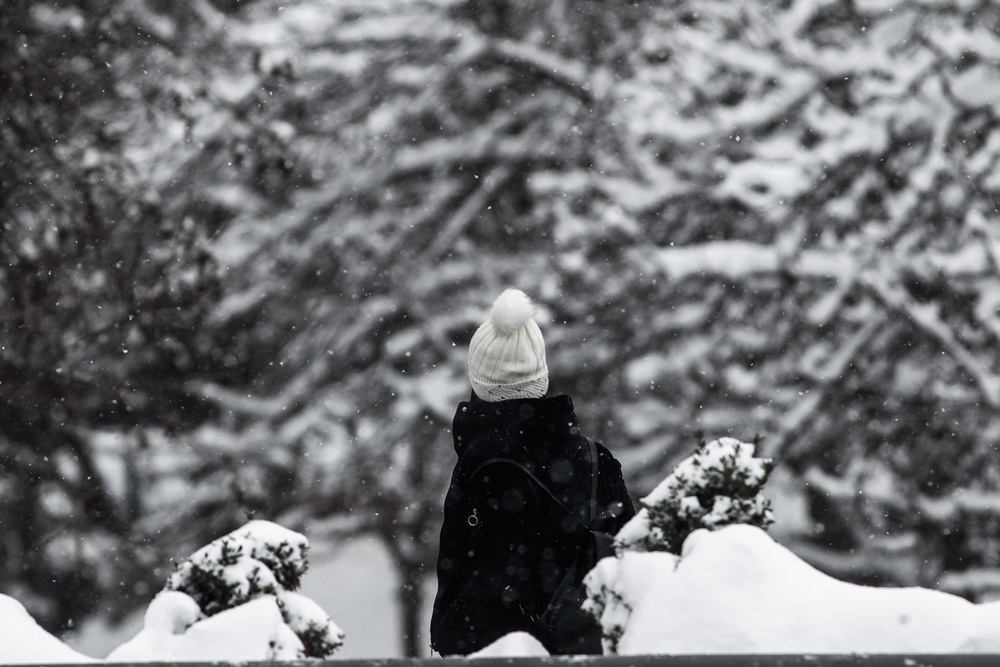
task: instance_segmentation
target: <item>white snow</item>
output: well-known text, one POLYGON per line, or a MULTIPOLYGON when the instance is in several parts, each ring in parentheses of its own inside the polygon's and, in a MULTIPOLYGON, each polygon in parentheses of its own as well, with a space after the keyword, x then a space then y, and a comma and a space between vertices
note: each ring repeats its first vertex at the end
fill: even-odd
POLYGON ((108 662, 144 661, 261 660, 278 659, 295 660, 302 646, 298 638, 284 622, 274 597, 262 597, 195 623, 193 621, 200 613, 197 604, 186 594, 168 590, 154 598, 147 611, 143 629, 137 636, 113 651, 107 658, 108 662))
MULTIPOLYGON (((698 530, 687 539, 680 557, 665 553, 630 552, 600 562, 588 579, 593 593, 602 587, 615 590, 629 607, 606 605, 601 619, 607 625, 620 624, 624 630, 617 646, 618 654, 747 653, 935 653, 1000 651, 1000 603, 976 605, 951 594, 919 588, 891 589, 865 587, 837 581, 815 570, 757 528, 737 524, 713 532, 698 530)), ((108 660, 257 660, 272 637, 280 640, 281 615, 272 598, 262 598, 186 627, 196 614, 185 594, 163 592, 148 609, 143 630, 136 638, 115 650, 108 660)), ((17 601, 0 594, 0 664, 91 662, 38 627, 17 601)), ((475 657, 545 656, 544 648, 530 636, 515 632, 477 653, 475 657)))
POLYGON ((586 579, 591 595, 613 590, 602 610, 597 604, 605 631, 622 628, 616 649, 618 654, 805 653, 918 653, 995 652, 1000 650, 1000 602, 977 605, 957 596, 922 588, 874 588, 837 581, 810 566, 758 528, 735 524, 716 531, 698 530, 687 539, 680 557, 664 552, 630 552, 601 561, 586 579))
POLYGON ((282 593, 277 600, 280 604, 283 611, 284 621, 290 629, 296 633, 302 633, 307 631, 311 628, 318 630, 326 627, 330 636, 342 639, 345 634, 329 618, 321 606, 303 594, 287 591, 282 593))
POLYGON ((515 632, 504 636, 477 652, 470 654, 470 658, 520 657, 542 657, 550 655, 544 647, 536 638, 526 632, 515 632))
POLYGON ((4 664, 65 663, 79 663, 90 662, 94 660, 71 649, 39 626, 18 601, 0 593, 0 661, 4 664))

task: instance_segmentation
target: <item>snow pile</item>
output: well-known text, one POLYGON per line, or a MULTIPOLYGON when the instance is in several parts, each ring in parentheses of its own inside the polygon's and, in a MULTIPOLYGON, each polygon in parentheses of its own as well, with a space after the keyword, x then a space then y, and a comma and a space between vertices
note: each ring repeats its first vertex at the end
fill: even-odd
POLYGON ((686 537, 699 528, 716 529, 726 525, 747 524, 766 528, 774 521, 769 501, 759 495, 773 468, 773 460, 754 457, 755 445, 732 438, 721 438, 706 444, 702 441, 697 451, 679 464, 669 476, 641 501, 642 509, 616 534, 616 551, 666 551, 678 554, 686 537))
POLYGON ((586 604, 605 629, 605 654, 808 653, 943 653, 1000 651, 1000 603, 977 605, 943 592, 917 588, 875 588, 841 582, 815 570, 756 527, 735 524, 716 531, 697 530, 687 538, 680 556, 662 552, 623 552, 619 557, 603 559, 585 580, 593 598, 586 604))
POLYGON ((484 648, 470 655, 469 658, 523 657, 544 657, 550 655, 540 641, 530 634, 525 632, 514 632, 503 636, 484 648))
POLYGON ((93 662, 92 659, 74 651, 40 627, 28 613, 20 602, 8 596, 0 594, 0 650, 0 663, 6 664, 73 663, 93 662))
POLYGON ((282 615, 273 597, 263 597, 203 619, 200 609, 190 596, 176 591, 163 591, 154 598, 147 610, 142 631, 133 639, 114 650, 106 659, 110 662, 150 661, 256 661, 276 659, 294 660, 301 656, 301 641, 283 621, 282 615))
POLYGON ((308 542, 302 535, 266 521, 252 521, 241 528, 203 547, 176 568, 165 588, 151 603, 141 633, 109 655, 108 661, 145 660, 255 660, 321 658, 331 655, 343 642, 343 634, 320 607, 307 598, 295 592, 308 565, 308 542))

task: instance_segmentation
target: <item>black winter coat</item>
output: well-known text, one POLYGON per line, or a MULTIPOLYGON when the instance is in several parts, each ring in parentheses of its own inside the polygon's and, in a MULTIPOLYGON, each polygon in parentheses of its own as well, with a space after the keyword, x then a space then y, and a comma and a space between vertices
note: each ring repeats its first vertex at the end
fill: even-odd
MULTIPOLYGON (((580 433, 571 397, 558 397, 487 402, 477 399, 459 404, 453 423, 453 439, 458 458, 445 502, 438 563, 438 587, 431 624, 431 646, 442 655, 469 654, 516 630, 533 634, 545 643, 531 619, 545 608, 579 548, 579 526, 521 470, 509 464, 487 463, 494 458, 509 458, 525 466, 555 494, 563 505, 583 520, 587 518, 592 478, 589 443, 580 433)), ((590 527, 614 535, 635 513, 622 476, 619 462, 598 442, 598 518, 590 527)))

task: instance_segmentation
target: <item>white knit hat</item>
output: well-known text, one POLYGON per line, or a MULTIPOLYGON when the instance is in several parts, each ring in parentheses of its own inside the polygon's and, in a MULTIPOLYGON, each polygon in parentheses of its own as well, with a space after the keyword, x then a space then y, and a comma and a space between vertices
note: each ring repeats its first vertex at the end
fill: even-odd
POLYGON ((544 396, 548 388, 548 373, 544 342, 540 329, 533 319, 534 305, 525 293, 516 289, 506 289, 494 302, 490 316, 473 335, 469 348, 469 377, 475 394, 483 400, 492 402, 518 398, 539 398, 544 396))

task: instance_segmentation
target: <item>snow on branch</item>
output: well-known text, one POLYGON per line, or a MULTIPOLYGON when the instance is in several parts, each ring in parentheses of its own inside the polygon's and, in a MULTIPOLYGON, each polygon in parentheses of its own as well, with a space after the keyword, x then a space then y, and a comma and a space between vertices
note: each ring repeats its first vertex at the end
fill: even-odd
POLYGON ((408 8, 405 3, 393 2, 376 3, 371 0, 367 0, 349 11, 362 11, 366 14, 351 21, 341 20, 334 35, 328 38, 330 45, 383 45, 434 40, 439 41, 451 40, 463 30, 461 26, 447 19, 445 13, 438 11, 428 11, 429 8, 413 2, 408 8))
POLYGON ((298 375, 277 395, 252 395, 211 382, 192 382, 187 386, 193 394, 200 396, 233 413, 268 418, 273 418, 283 414, 289 407, 302 399, 302 397, 313 390, 317 377, 321 376, 327 369, 326 361, 321 356, 302 373, 298 375))
POLYGON ((744 241, 714 241, 700 244, 657 249, 646 257, 653 264, 652 269, 657 269, 671 279, 678 281, 694 277, 711 277, 741 280, 754 276, 788 272, 803 278, 824 278, 845 280, 855 275, 859 269, 858 259, 852 253, 841 250, 807 250, 793 256, 788 256, 776 247, 744 241))
POLYGON ((940 524, 957 523, 962 514, 981 514, 993 517, 1000 513, 1000 493, 974 490, 975 489, 957 489, 945 497, 939 498, 932 497, 922 494, 917 497, 915 503, 920 514, 934 520, 940 524))
MULTIPOLYGON (((699 277, 713 277, 737 281, 757 276, 785 273, 799 279, 829 279, 843 281, 856 278, 863 268, 863 257, 854 251, 839 249, 809 249, 794 253, 788 253, 777 247, 745 241, 731 240, 672 247, 633 253, 633 260, 676 281, 699 277)), ((980 247, 955 253, 921 253, 909 259, 915 263, 925 263, 936 268, 949 279, 981 275, 991 270, 990 259, 985 250, 980 247)))

